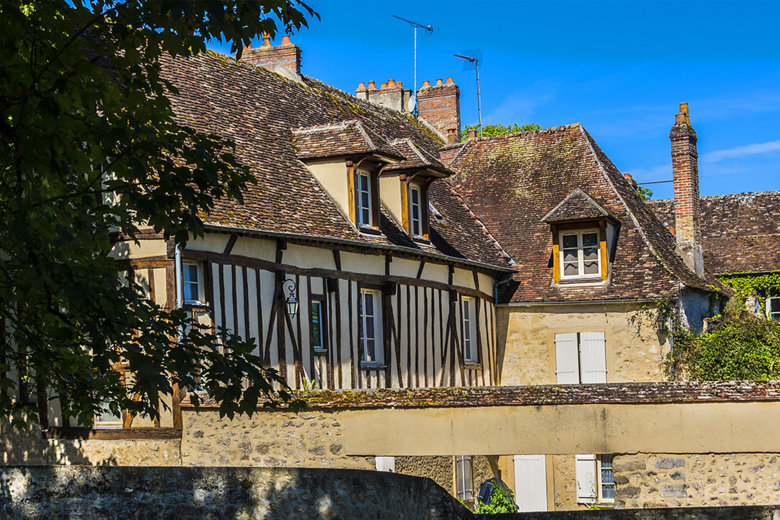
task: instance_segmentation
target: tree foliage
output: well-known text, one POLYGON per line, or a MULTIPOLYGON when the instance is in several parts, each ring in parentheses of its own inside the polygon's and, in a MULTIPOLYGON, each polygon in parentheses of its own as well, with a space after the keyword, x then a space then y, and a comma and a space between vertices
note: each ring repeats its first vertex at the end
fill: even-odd
MULTIPOLYGON (((521 125, 514 123, 509 125, 495 124, 486 125, 482 127, 482 137, 492 137, 506 135, 512 133, 516 133, 537 130, 541 128, 539 124, 530 123, 521 125)), ((461 134, 461 141, 466 141, 469 130, 475 130, 479 136, 479 129, 480 125, 466 125, 461 134)))
POLYGON ((234 155, 235 145, 214 135, 201 134, 176 119, 168 96, 177 92, 163 77, 162 64, 165 59, 185 58, 204 52, 209 41, 228 41, 236 54, 259 34, 300 29, 314 13, 306 4, 293 0, 238 0, 173 2, 166 0, 3 0, 0 9, 0 183, 0 417, 14 417, 18 427, 37 418, 37 410, 55 397, 61 400, 64 415, 87 425, 106 402, 114 413, 124 409, 136 414, 157 415, 162 394, 171 393, 174 385, 189 389, 199 388, 221 402, 222 414, 251 413, 259 402, 277 399, 271 384, 281 379, 252 353, 253 344, 228 335, 220 338, 191 322, 181 310, 163 308, 148 299, 142 287, 132 279, 124 282, 111 253, 113 230, 136 238, 141 224, 169 234, 179 244, 203 232, 201 218, 218 199, 229 198, 241 202, 241 189, 254 179, 234 155), (114 369, 120 363, 130 375, 124 379, 114 369))
POLYGON ((516 513, 519 507, 514 503, 512 491, 502 485, 496 485, 493 489, 493 493, 491 494, 489 503, 487 503, 480 501, 475 513, 482 514, 516 513))
POLYGON ((653 191, 649 188, 641 186, 642 185, 637 185, 636 190, 639 195, 642 199, 643 200, 649 200, 651 199, 653 195, 653 191))

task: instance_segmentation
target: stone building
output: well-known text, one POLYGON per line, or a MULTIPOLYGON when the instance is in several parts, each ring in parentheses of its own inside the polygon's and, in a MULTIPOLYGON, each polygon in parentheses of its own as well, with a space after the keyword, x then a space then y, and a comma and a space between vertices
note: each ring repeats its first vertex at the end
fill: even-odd
MULTIPOLYGON (((685 191, 667 217, 675 219, 676 238, 650 208, 663 215, 663 204, 648 205, 639 198, 631 179, 621 174, 580 124, 496 138, 473 138, 460 144, 459 89, 451 79, 424 84, 417 94, 420 120, 408 114, 408 91, 391 79, 378 90, 373 82, 350 95, 301 74, 301 50, 286 37, 280 45, 245 50, 243 64, 209 53, 190 60, 166 61, 165 75, 180 91, 172 100, 177 114, 197 129, 234 140, 258 182, 245 191, 244 204, 218 203, 206 220, 206 235, 179 249, 163 234, 145 233, 138 244, 118 238, 113 251, 118 261, 161 305, 184 307, 199 320, 255 340, 258 354, 296 390, 326 389, 341 408, 368 406, 391 408, 409 398, 422 408, 438 404, 427 392, 446 386, 457 396, 486 387, 527 385, 544 395, 547 385, 639 384, 665 380, 663 360, 672 343, 652 316, 661 303, 670 302, 691 328, 699 329, 724 290, 707 270, 709 229, 699 221, 695 136, 684 106, 672 130, 675 178, 685 191)), ((104 416, 91 428, 62 421, 55 398, 47 411, 49 428, 26 435, 3 430, 3 464, 29 463, 282 466, 380 469, 430 477, 461 499, 473 502, 480 482, 497 475, 512 486, 523 509, 574 509, 594 503, 628 506, 711 504, 709 486, 744 488, 722 482, 745 474, 747 456, 638 453, 515 453, 499 452, 418 454, 414 449, 390 458, 382 449, 346 452, 350 434, 326 397, 309 412, 262 411, 259 418, 221 419, 212 403, 196 414, 184 392, 176 392, 157 424, 128 416, 104 416), (686 490, 707 481, 699 466, 731 468, 692 499, 686 490)), ((755 462, 765 482, 775 479, 773 462, 755 462)), ((739 503, 760 503, 768 495, 759 493, 739 503)), ((611 399, 620 399, 620 388, 604 386, 611 399)), ((584 404, 568 397, 558 404, 584 404)), ((759 453, 755 461, 773 460, 759 453)))

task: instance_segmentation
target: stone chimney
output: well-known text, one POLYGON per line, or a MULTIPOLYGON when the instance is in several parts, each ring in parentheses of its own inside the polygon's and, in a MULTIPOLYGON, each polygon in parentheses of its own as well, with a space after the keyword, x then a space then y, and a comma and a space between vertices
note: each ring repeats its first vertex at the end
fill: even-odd
POLYGON ((402 82, 390 78, 377 89, 375 81, 369 81, 369 85, 367 89, 364 82, 360 82, 355 92, 356 97, 367 100, 382 106, 404 113, 408 113, 408 103, 411 96, 412 90, 403 88, 402 82))
POLYGON ((452 78, 447 78, 445 83, 439 78, 433 86, 426 80, 417 92, 418 108, 418 115, 438 130, 443 138, 447 135, 448 129, 455 128, 458 136, 461 131, 461 123, 459 105, 459 88, 454 82, 452 78))
POLYGON ((704 272, 702 244, 699 218, 700 214, 698 170, 697 136, 690 122, 687 103, 680 103, 680 112, 676 114, 675 123, 670 133, 674 186, 674 199, 675 233, 677 244, 677 252, 691 269, 699 276, 703 276, 704 272))
POLYGON ((263 35, 263 44, 259 49, 245 48, 242 55, 242 60, 278 73, 286 77, 292 76, 295 79, 300 80, 301 63, 301 49, 296 45, 292 44, 288 35, 282 36, 282 43, 277 46, 272 46, 270 37, 267 33, 263 35))

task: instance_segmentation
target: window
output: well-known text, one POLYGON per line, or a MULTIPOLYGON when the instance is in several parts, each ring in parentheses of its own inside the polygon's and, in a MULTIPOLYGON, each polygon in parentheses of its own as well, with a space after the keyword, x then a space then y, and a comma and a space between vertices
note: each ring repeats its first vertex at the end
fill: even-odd
POLYGON ((560 278, 564 280, 569 279, 590 279, 602 277, 599 232, 594 229, 561 232, 559 236, 559 248, 560 278))
POLYGON ((185 304, 197 304, 203 301, 202 289, 203 289, 201 281, 202 277, 201 268, 199 264, 193 263, 183 263, 182 268, 182 274, 183 296, 185 304))
POLYGON ((357 222, 358 227, 369 227, 374 226, 372 215, 373 213, 373 207, 371 183, 371 177, 369 173, 358 169, 356 176, 356 200, 357 222))
POLYGON ((599 464, 599 481, 598 485, 599 491, 599 502, 613 502, 615 497, 615 486, 613 468, 613 455, 601 455, 598 460, 599 464))
POLYGON ((122 415, 113 413, 108 407, 108 403, 102 403, 103 408, 101 414, 94 416, 94 426, 97 428, 122 428, 123 424, 122 415))
POLYGON ((780 297, 768 297, 766 305, 768 318, 773 320, 780 321, 780 297))
POLYGON ((423 237, 423 228, 422 221, 423 217, 422 196, 422 192, 420 186, 416 184, 409 184, 409 232, 414 237, 423 237))
POLYGON ((472 470, 472 456, 455 456, 456 476, 457 498, 463 501, 470 501, 474 500, 472 470))
POLYGON ((327 349, 326 338, 327 323, 325 315, 325 309, 324 300, 313 297, 311 302, 310 311, 310 338, 311 346, 316 352, 327 349))
POLYGON ((474 309, 475 303, 473 297, 461 297, 462 323, 462 333, 463 343, 464 361, 468 363, 475 363, 479 362, 478 355, 478 347, 475 334, 475 313, 474 309))
POLYGON ((613 455, 580 454, 575 456, 576 466, 577 502, 582 504, 601 503, 609 503, 614 502, 615 490, 614 474, 612 469, 613 455))
POLYGON ((383 350, 381 314, 381 291, 372 289, 361 289, 359 295, 359 343, 362 350, 361 363, 371 365, 379 365, 383 364, 383 350))
POLYGON ((557 384, 602 383, 606 383, 606 367, 605 336, 604 332, 582 332, 580 333, 560 333, 555 335, 556 361, 557 384))

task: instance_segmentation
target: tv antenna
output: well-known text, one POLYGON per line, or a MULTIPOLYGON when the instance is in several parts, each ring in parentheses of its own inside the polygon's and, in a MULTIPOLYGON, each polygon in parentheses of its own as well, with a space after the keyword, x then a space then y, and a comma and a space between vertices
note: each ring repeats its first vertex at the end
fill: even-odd
POLYGON ((461 54, 453 54, 454 57, 467 61, 466 68, 470 69, 473 64, 476 70, 476 81, 477 89, 478 107, 479 137, 482 137, 481 101, 479 79, 479 61, 481 57, 478 51, 469 51, 471 55, 461 54))
POLYGON ((417 112, 416 96, 417 92, 417 28, 422 29, 431 34, 433 33, 433 27, 430 25, 425 25, 414 22, 396 15, 391 15, 394 17, 411 25, 414 30, 414 90, 409 105, 412 113, 416 116, 417 112))

